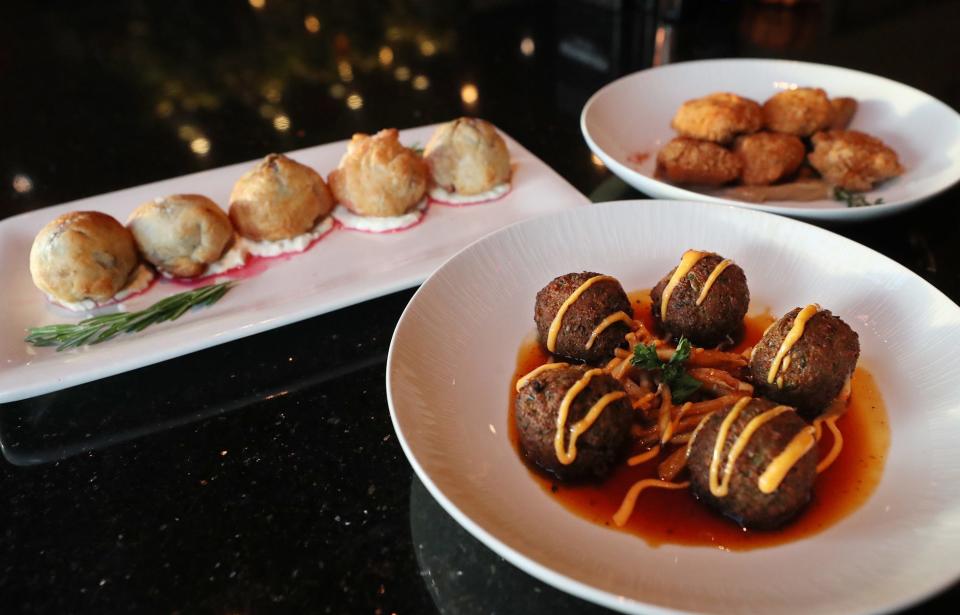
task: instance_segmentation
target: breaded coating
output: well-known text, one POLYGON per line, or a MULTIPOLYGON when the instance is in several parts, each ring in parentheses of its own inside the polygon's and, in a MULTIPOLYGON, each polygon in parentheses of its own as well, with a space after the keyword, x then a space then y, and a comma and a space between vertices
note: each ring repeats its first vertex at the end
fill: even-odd
POLYGON ((672 182, 682 184, 721 185, 735 180, 741 173, 742 163, 737 155, 717 144, 709 141, 703 141, 686 137, 678 137, 667 143, 659 152, 657 158, 657 173, 672 182))
POLYGON ((801 137, 806 137, 829 126, 833 117, 833 108, 825 92, 818 88, 798 88, 779 92, 765 102, 763 106, 764 126, 770 130, 791 134, 801 137))
POLYGON ((762 127, 763 117, 759 104, 752 100, 730 93, 714 93, 702 98, 686 101, 677 111, 671 123, 672 127, 682 136, 722 143, 729 143, 737 134, 754 133, 762 127))
POLYGON ((842 130, 848 127, 858 107, 858 103, 855 99, 847 97, 835 98, 830 100, 832 111, 832 115, 829 127, 832 130, 842 130))
POLYGON ((815 134, 812 139, 814 149, 808 156, 809 163, 830 183, 848 190, 863 191, 871 189, 875 183, 900 175, 904 172, 895 151, 876 138, 856 130, 831 130, 815 134))
POLYGON ((803 142, 796 136, 784 133, 761 132, 739 137, 735 144, 734 151, 740 158, 743 164, 741 179, 743 184, 756 186, 772 184, 794 173, 803 162, 806 152, 803 142))

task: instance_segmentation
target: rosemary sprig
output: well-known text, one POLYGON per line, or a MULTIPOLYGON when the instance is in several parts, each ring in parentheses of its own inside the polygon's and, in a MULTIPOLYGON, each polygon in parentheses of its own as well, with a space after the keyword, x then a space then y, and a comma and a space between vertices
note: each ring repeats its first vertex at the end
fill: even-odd
POLYGON ((193 307, 211 305, 217 302, 236 284, 232 281, 205 286, 192 290, 172 295, 161 300, 144 310, 135 312, 122 312, 91 317, 76 323, 56 324, 30 328, 24 341, 36 346, 56 346, 57 352, 85 345, 98 344, 111 339, 121 333, 131 333, 138 332, 154 324, 178 319, 193 307))
POLYGON ((840 201, 845 201, 848 207, 860 207, 874 205, 879 205, 884 202, 882 198, 878 198, 876 201, 871 203, 866 197, 859 193, 855 193, 839 187, 834 187, 834 199, 840 201))

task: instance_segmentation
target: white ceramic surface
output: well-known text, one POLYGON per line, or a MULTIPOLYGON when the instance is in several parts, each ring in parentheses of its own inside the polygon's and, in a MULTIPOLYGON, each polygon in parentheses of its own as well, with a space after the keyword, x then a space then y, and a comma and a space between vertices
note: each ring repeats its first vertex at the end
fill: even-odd
POLYGON ((782 60, 722 59, 673 64, 634 73, 611 83, 597 92, 586 104, 581 115, 581 129, 590 148, 612 172, 638 190, 654 198, 697 200, 763 210, 799 218, 841 221, 859 221, 896 213, 934 196, 960 181, 960 116, 947 105, 914 88, 878 76, 839 67, 782 60), (719 91, 729 91, 762 102, 780 90, 797 86, 823 87, 830 97, 853 96, 860 104, 850 127, 876 136, 895 149, 907 172, 865 194, 872 202, 882 197, 884 204, 853 209, 838 201, 748 203, 716 197, 654 179, 656 155, 662 145, 676 136, 669 124, 677 108, 685 101, 719 91), (641 164, 632 163, 629 156, 640 153, 649 155, 641 164))
MULTIPOLYGON (((402 233, 379 235, 337 229, 306 252, 286 260, 274 260, 262 274, 242 281, 224 299, 212 307, 191 312, 175 322, 153 326, 138 334, 119 337, 105 344, 59 353, 51 348, 33 348, 22 341, 28 327, 80 320, 80 316, 49 304, 32 283, 28 269, 28 254, 35 234, 52 218, 69 210, 91 209, 103 211, 123 221, 136 206, 153 197, 185 192, 205 194, 226 209, 232 184, 254 163, 243 163, 50 207, 0 221, 0 287, 4 296, 0 304, 0 402, 12 401, 101 378, 253 334, 416 285, 448 257, 476 239, 515 221, 588 203, 587 199, 536 157, 504 133, 514 166, 514 189, 501 200, 470 208, 431 207, 421 224, 402 233)), ((290 152, 292 157, 325 175, 336 166, 345 150, 346 141, 290 152)), ((128 310, 142 309, 165 296, 185 290, 182 286, 160 281, 148 292, 122 304, 128 310)), ((435 125, 400 131, 402 143, 426 143, 435 125)))
POLYGON ((595 205, 517 224, 471 245, 436 271, 412 298, 395 331, 387 366, 387 388, 394 425, 407 457, 433 496, 470 532, 514 564, 558 588, 623 612, 809 613, 862 613, 902 607, 942 588, 960 575, 960 447, 960 408, 953 357, 960 342, 960 308, 932 286, 893 261, 845 238, 787 218, 715 204, 657 201, 630 201, 595 205), (776 314, 815 301, 839 315, 859 332, 862 348, 861 362, 876 378, 890 418, 892 442, 881 484, 864 506, 821 534, 786 545, 743 552, 671 545, 652 548, 636 536, 593 524, 567 511, 536 484, 508 440, 508 391, 520 342, 533 332, 534 294, 555 276, 574 271, 591 270, 616 275, 628 290, 651 287, 689 247, 716 251, 737 261, 747 273, 754 312, 769 308, 776 314))

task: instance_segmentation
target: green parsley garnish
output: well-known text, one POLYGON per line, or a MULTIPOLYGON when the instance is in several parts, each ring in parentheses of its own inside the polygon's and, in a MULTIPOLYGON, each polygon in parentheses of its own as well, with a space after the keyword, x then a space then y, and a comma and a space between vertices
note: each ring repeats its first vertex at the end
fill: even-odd
POLYGON ((884 201, 881 197, 872 203, 860 193, 855 193, 839 187, 834 187, 834 199, 840 201, 845 201, 848 207, 860 207, 883 204, 884 201))
POLYGON ((652 343, 648 345, 638 344, 634 347, 634 355, 631 361, 634 366, 649 370, 660 370, 662 379, 670 388, 672 400, 683 402, 701 387, 702 383, 687 372, 684 366, 691 352, 691 346, 688 339, 681 337, 673 355, 667 363, 660 360, 656 351, 656 345, 652 343))
POLYGON ((85 345, 99 344, 112 338, 121 333, 131 333, 140 331, 154 324, 178 319, 193 307, 211 305, 217 302, 236 284, 232 281, 205 286, 192 290, 172 295, 161 300, 144 310, 136 312, 121 312, 91 317, 77 323, 57 324, 30 328, 24 341, 36 346, 57 346, 56 351, 60 351, 85 345))
POLYGON ((414 142, 413 144, 407 147, 417 154, 423 157, 424 151, 424 147, 418 142, 414 142))

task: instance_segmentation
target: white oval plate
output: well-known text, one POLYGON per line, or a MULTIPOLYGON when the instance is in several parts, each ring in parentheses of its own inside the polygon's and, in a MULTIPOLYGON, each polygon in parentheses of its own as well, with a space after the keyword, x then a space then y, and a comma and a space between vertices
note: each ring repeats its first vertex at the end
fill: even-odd
MULTIPOLYGON (((52 348, 35 348, 22 341, 28 328, 60 322, 77 322, 84 316, 50 304, 32 283, 27 264, 33 237, 50 219, 72 210, 98 210, 124 221, 137 205, 158 196, 181 193, 201 193, 226 207, 233 184, 255 161, 233 165, 96 196, 0 220, 0 403, 23 399, 99 379, 251 335, 417 285, 447 258, 478 238, 517 221, 590 202, 558 174, 501 130, 515 168, 511 191, 498 201, 471 207, 431 206, 421 224, 402 232, 383 235, 337 229, 306 252, 273 260, 264 272, 240 282, 223 300, 208 308, 192 311, 176 321, 155 325, 135 335, 123 335, 107 343, 59 352, 52 348)), ((325 175, 338 165, 348 141, 341 141, 290 152, 290 156, 325 175)), ((146 292, 105 310, 140 310, 186 287, 162 280, 146 292)), ((400 139, 405 144, 425 143, 437 125, 401 130, 400 139)), ((216 277, 217 281, 233 277, 229 273, 216 277)))
POLYGON ((452 258, 429 278, 409 303, 394 333, 387 365, 387 390, 393 423, 408 459, 431 493, 459 523, 493 550, 532 575, 567 592, 624 612, 811 613, 861 613, 903 607, 942 588, 960 575, 960 416, 954 357, 960 341, 960 309, 935 288, 895 262, 855 242, 801 222, 737 208, 690 202, 631 201, 586 207, 517 224, 481 239, 452 258), (716 251, 739 262, 748 276, 754 312, 769 307, 776 315, 808 302, 821 302, 860 332, 863 365, 875 376, 888 410, 892 441, 882 481, 865 505, 823 533, 786 545, 744 552, 671 545, 653 548, 634 535, 595 525, 567 511, 536 484, 508 440, 508 391, 520 342, 533 331, 534 294, 553 277, 572 271, 593 270, 617 276, 628 290, 650 287, 691 247, 716 251))
POLYGON ((695 200, 763 210, 799 218, 840 221, 859 221, 889 215, 919 204, 960 181, 960 115, 945 104, 914 88, 877 76, 840 67, 782 60, 722 59, 673 64, 637 72, 608 84, 591 97, 581 113, 581 130, 590 148, 613 173, 638 190, 654 198, 695 200), (907 171, 900 177, 886 182, 865 195, 871 202, 882 197, 882 205, 852 208, 834 199, 808 202, 775 201, 757 204, 713 196, 661 181, 654 177, 656 155, 662 145, 676 136, 669 124, 677 108, 685 101, 719 91, 729 91, 762 102, 778 91, 797 86, 822 87, 831 97, 854 96, 860 105, 850 127, 876 136, 895 149, 907 171), (630 156, 639 153, 649 155, 640 165, 630 161, 630 156))

